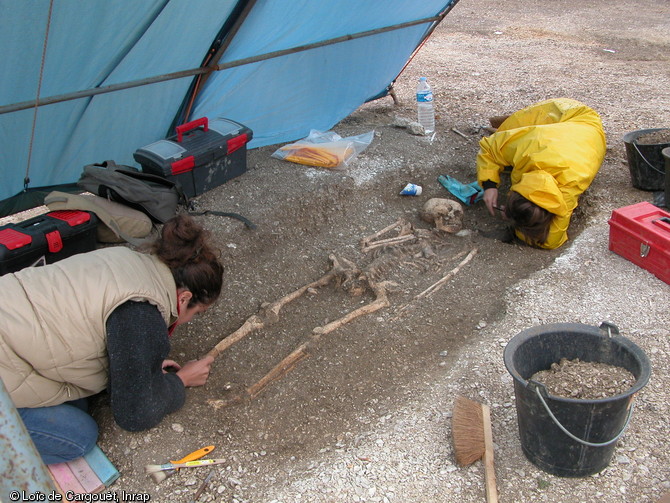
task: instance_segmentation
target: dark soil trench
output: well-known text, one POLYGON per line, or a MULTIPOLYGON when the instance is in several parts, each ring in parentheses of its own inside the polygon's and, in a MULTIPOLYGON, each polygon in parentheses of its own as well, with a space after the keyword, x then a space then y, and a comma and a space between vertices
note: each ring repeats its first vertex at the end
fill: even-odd
MULTIPOLYGON (((266 302, 272 302, 324 275, 330 267, 329 254, 346 258, 364 267, 376 260, 381 276, 398 284, 390 296, 391 307, 356 319, 320 339, 310 351, 310 356, 252 400, 237 405, 221 406, 224 401, 252 385, 311 335, 311 330, 375 299, 371 292, 353 298, 331 284, 288 304, 281 310, 278 322, 241 340, 217 358, 207 386, 188 390, 187 405, 148 433, 132 434, 121 430, 114 424, 104 395, 94 412, 101 425, 101 446, 122 471, 137 473, 143 465, 173 459, 205 445, 218 445, 216 455, 266 471, 285 463, 298 463, 323 449, 334 449, 354 439, 370 424, 418 396, 429 382, 458 358, 459 348, 505 312, 504 289, 552 262, 558 252, 531 249, 517 244, 506 244, 480 236, 475 229, 496 227, 481 206, 466 208, 465 227, 471 231, 467 236, 444 235, 434 242, 434 260, 417 261, 401 247, 373 256, 360 252, 359 240, 404 217, 418 228, 430 229, 418 216, 418 210, 428 197, 449 197, 434 181, 444 168, 440 166, 412 170, 412 179, 427 187, 425 198, 399 197, 394 187, 404 185, 396 172, 381 176, 368 185, 358 187, 346 173, 330 172, 308 177, 304 168, 280 165, 268 174, 268 168, 250 171, 225 187, 232 205, 215 192, 200 199, 201 207, 240 212, 259 225, 253 232, 236 220, 205 217, 220 245, 227 268, 225 291, 217 305, 174 336, 172 357, 179 362, 199 357, 240 326, 266 302), (433 295, 414 302, 414 297, 458 265, 465 251, 479 250, 474 259, 433 295), (268 186, 268 179, 282 174, 282 185, 265 194, 263 204, 258 204, 257 186, 268 186), (401 314, 398 308, 410 304, 401 314)), ((130 489, 147 490, 141 480, 127 480, 130 489)), ((169 479, 156 489, 168 491, 175 482, 169 479)), ((445 397, 445 407, 450 407, 453 397, 445 397)))

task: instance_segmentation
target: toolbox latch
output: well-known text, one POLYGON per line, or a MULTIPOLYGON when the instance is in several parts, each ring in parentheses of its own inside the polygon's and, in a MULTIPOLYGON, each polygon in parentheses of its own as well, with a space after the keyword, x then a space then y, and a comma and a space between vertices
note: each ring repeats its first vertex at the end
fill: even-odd
POLYGON ((195 165, 195 159, 192 155, 177 161, 173 162, 171 165, 171 174, 176 175, 188 172, 192 170, 195 165))
POLYGON ((648 254, 650 250, 650 245, 646 243, 641 243, 640 246, 640 257, 644 258, 647 257, 648 254))
POLYGON ((248 141, 248 134, 244 133, 228 140, 227 143, 228 154, 232 153, 245 145, 248 141))
POLYGON ((48 244, 48 248, 49 252, 53 253, 57 253, 63 249, 63 244, 60 232, 56 230, 45 234, 46 239, 48 244))

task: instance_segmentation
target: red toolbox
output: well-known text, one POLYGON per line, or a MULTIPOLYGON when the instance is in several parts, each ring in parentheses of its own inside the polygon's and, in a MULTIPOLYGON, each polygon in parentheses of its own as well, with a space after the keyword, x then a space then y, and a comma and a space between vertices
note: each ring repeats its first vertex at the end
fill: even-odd
POLYGON ((132 157, 143 167, 141 171, 165 177, 180 184, 187 197, 194 197, 246 172, 247 166, 247 144, 252 138, 252 132, 249 128, 231 120, 220 118, 210 121, 204 117, 176 127, 177 134, 164 140, 160 140, 135 151, 132 157))
POLYGON ((96 231, 98 220, 96 215, 91 212, 76 210, 62 210, 47 213, 16 223, 0 226, 0 275, 17 271, 25 267, 52 263, 75 254, 93 250, 96 246, 96 231))
POLYGON ((643 202, 614 210, 608 222, 610 226, 609 249, 652 273, 666 283, 670 284, 670 213, 647 202, 643 202))

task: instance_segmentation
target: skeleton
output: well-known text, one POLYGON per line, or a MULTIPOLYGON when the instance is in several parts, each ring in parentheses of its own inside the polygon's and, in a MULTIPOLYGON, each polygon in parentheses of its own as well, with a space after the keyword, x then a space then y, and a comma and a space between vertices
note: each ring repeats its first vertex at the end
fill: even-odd
MULTIPOLYGON (((382 281, 378 279, 389 268, 399 262, 410 265, 417 261, 430 261, 438 258, 432 247, 442 241, 441 232, 456 233, 462 228, 463 208, 452 200, 434 198, 428 201, 420 214, 421 218, 435 225, 435 230, 415 229, 406 219, 401 219, 379 231, 361 240, 361 251, 374 257, 371 263, 363 269, 347 259, 331 255, 332 268, 320 278, 286 295, 275 302, 263 304, 258 313, 250 316, 240 328, 219 342, 208 354, 215 358, 234 344, 251 333, 276 323, 283 307, 306 293, 314 294, 319 289, 333 283, 353 296, 358 296, 370 290, 375 296, 374 300, 321 327, 315 327, 310 336, 258 381, 243 391, 235 393, 227 399, 208 400, 209 405, 217 409, 255 398, 260 393, 272 382, 280 379, 301 361, 309 356, 309 351, 321 338, 357 318, 391 306, 387 295, 398 285, 390 281, 382 281), (381 236, 397 230, 397 235, 388 239, 381 236)), ((440 280, 415 297, 414 301, 430 295, 439 289, 473 258, 478 251, 474 248, 459 265, 440 280)), ((399 309, 396 319, 410 306, 411 302, 399 309)), ((467 252, 462 252, 452 259, 460 259, 467 252)))

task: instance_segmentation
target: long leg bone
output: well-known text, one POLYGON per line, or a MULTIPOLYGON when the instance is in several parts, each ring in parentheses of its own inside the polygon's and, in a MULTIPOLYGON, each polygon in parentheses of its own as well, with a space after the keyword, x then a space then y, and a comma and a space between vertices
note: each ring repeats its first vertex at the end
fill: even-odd
POLYGON ((247 319, 241 327, 221 341, 207 353, 207 356, 211 356, 215 358, 234 344, 251 333, 277 321, 281 309, 287 304, 299 297, 303 295, 306 291, 327 285, 331 280, 345 276, 345 281, 359 272, 353 263, 342 259, 341 261, 331 254, 330 258, 333 264, 331 270, 319 279, 302 287, 274 302, 263 307, 260 314, 253 315, 247 319), (342 261, 347 267, 343 266, 342 261))
POLYGON ((325 335, 339 328, 343 325, 360 316, 374 312, 390 305, 387 293, 388 288, 397 285, 389 281, 384 281, 379 283, 370 283, 370 286, 376 295, 376 299, 372 302, 350 312, 344 316, 322 327, 317 327, 313 329, 313 333, 320 335, 325 335))
POLYGON ((309 339, 294 350, 258 381, 247 389, 245 393, 237 395, 229 400, 212 402, 216 408, 237 404, 249 399, 253 399, 272 382, 280 379, 294 368, 300 361, 309 356, 307 349, 318 341, 321 336, 329 333, 360 316, 374 312, 390 305, 388 298, 388 289, 397 285, 389 280, 378 283, 367 282, 376 295, 375 301, 350 312, 346 315, 322 327, 316 327, 309 339))
POLYGON ((279 379, 289 372, 303 359, 309 356, 306 352, 309 342, 304 343, 286 357, 267 374, 257 382, 247 389, 247 393, 251 399, 255 398, 268 384, 279 379))

